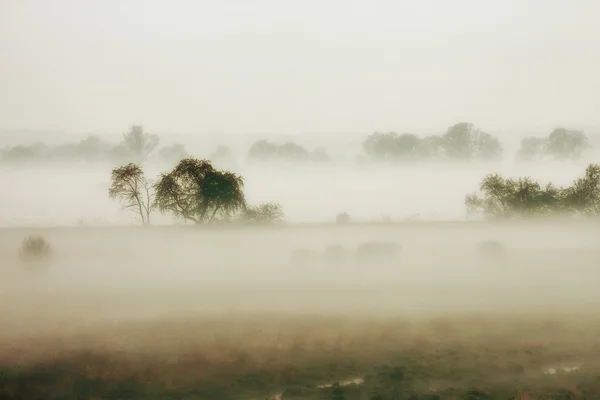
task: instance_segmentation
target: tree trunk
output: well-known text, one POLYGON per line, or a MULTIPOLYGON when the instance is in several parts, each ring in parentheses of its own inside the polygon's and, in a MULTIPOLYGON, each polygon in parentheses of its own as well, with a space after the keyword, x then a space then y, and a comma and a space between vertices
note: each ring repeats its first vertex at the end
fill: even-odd
POLYGON ((220 206, 217 206, 213 212, 209 221, 209 223, 212 222, 217 212, 220 208, 220 206))

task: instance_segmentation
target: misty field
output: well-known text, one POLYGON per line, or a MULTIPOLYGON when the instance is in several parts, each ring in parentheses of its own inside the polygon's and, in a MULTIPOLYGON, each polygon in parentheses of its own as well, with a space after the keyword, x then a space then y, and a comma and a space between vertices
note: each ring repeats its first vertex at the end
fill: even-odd
POLYGON ((0 230, 1 259, 0 399, 262 399, 273 398, 291 399, 600 399, 599 363, 600 321, 595 312, 600 302, 597 289, 599 252, 597 222, 542 222, 430 223, 323 225, 290 225, 278 227, 52 228, 34 230, 21 228, 0 230), (43 236, 53 248, 51 263, 26 267, 17 255, 22 238, 32 234, 43 236), (364 258, 357 262, 354 255, 361 243, 386 242, 402 245, 398 259, 384 265, 364 258), (504 252, 501 260, 478 252, 478 245, 486 241, 502 243, 504 252), (348 256, 334 265, 326 263, 319 255, 334 244, 348 256), (289 261, 299 249, 315 255, 311 262, 298 266, 289 261))

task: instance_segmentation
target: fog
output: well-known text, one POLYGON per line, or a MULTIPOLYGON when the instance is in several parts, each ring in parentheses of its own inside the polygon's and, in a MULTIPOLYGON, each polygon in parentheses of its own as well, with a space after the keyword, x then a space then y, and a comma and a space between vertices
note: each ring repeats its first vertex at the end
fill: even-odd
POLYGON ((499 129, 514 132, 549 131, 558 124, 582 128, 598 128, 599 46, 600 29, 595 18, 600 6, 593 0, 571 2, 539 0, 525 2, 514 0, 491 4, 470 0, 452 1, 306 1, 292 5, 271 0, 215 2, 139 0, 99 2, 9 0, 0 2, 0 125, 6 137, 40 139, 40 135, 57 137, 85 133, 117 134, 132 123, 142 123, 153 133, 204 134, 338 134, 396 130, 423 134, 444 129, 455 121, 468 120, 495 134, 499 129))
MULTIPOLYGON (((588 158, 576 161, 554 162, 538 162, 522 165, 509 160, 499 163, 448 164, 432 162, 396 165, 357 165, 349 162, 327 165, 293 165, 277 166, 240 164, 233 169, 245 178, 245 191, 248 203, 276 202, 282 204, 287 222, 333 222, 337 213, 348 212, 355 221, 381 221, 388 216, 392 221, 413 220, 465 220, 464 198, 466 194, 479 190, 479 183, 486 174, 497 172, 510 177, 530 176, 543 183, 552 182, 558 185, 570 185, 574 179, 582 175, 588 163, 588 158)), ((4 187, 0 212, 0 226, 24 226, 122 225, 137 224, 136 215, 122 209, 122 204, 107 197, 112 165, 100 163, 27 164, 5 164, 0 167, 0 181, 4 187)), ((160 173, 171 169, 172 165, 161 163, 149 163, 146 167, 148 177, 155 178, 160 173)), ((154 212, 153 223, 158 225, 180 223, 169 216, 154 212)))
POLYGON ((193 229, 189 228, 51 228, 32 230, 14 228, 1 230, 2 253, 3 295, 12 301, 4 303, 11 309, 16 300, 23 312, 39 312, 41 307, 56 307, 54 311, 84 310, 88 307, 99 307, 113 317, 134 310, 155 313, 194 311, 268 311, 407 312, 457 311, 582 310, 597 306, 600 297, 595 289, 598 276, 597 261, 600 254, 597 225, 589 222, 543 222, 533 223, 513 222, 504 224, 432 223, 385 226, 240 228, 193 229), (27 269, 17 257, 20 240, 28 233, 42 233, 53 247, 53 260, 47 269, 27 269), (356 259, 357 245, 376 241, 400 244, 402 248, 398 259, 384 263, 378 262, 373 254, 367 259, 356 259), (498 241, 506 247, 503 262, 477 252, 477 245, 486 240, 498 241), (326 264, 319 255, 328 247, 335 244, 343 246, 345 256, 339 264, 326 264), (309 250, 317 256, 305 265, 293 264, 291 255, 298 250, 309 250))

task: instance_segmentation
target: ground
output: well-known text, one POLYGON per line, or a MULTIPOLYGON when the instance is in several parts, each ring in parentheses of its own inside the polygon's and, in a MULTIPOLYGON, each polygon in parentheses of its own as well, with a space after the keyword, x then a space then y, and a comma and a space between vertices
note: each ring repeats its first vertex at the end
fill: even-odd
POLYGON ((34 232, 45 236, 54 250, 48 269, 33 270, 20 264, 17 247, 28 230, 0 230, 0 400, 198 399, 215 400, 313 399, 380 400, 527 400, 600 399, 600 294, 597 290, 597 225, 521 225, 490 225, 355 227, 317 227, 227 230, 159 229, 51 229, 34 232), (349 247, 373 240, 395 241, 403 246, 399 264, 375 268, 371 264, 297 270, 289 267, 289 254, 296 248, 322 249, 334 242, 349 247), (481 263, 477 255, 477 242, 494 239, 506 245, 507 259, 501 265, 481 263))

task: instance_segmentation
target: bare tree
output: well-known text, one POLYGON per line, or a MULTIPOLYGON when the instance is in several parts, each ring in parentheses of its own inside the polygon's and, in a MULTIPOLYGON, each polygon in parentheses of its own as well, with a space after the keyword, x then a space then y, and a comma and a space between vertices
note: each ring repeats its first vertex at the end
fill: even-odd
POLYGON ((129 164, 113 169, 111 176, 111 185, 109 189, 109 197, 112 199, 117 199, 125 202, 124 208, 132 210, 140 216, 143 225, 148 225, 150 222, 150 217, 154 196, 152 183, 147 179, 141 167, 137 164, 129 163, 129 164))

